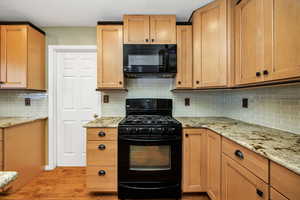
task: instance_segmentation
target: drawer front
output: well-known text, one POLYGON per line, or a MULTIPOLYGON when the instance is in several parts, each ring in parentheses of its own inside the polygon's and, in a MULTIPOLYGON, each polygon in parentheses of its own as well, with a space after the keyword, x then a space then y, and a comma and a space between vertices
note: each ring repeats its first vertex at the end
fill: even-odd
POLYGON ((94 165, 109 166, 113 166, 116 164, 117 152, 117 143, 114 141, 88 141, 87 146, 87 165, 94 165))
POLYGON ((222 151, 231 158, 246 168, 267 183, 269 182, 268 170, 269 166, 268 164, 269 160, 265 158, 233 142, 225 138, 222 138, 222 151))
POLYGON ((117 128, 88 128, 87 131, 87 140, 90 141, 97 140, 95 141, 102 140, 117 140, 117 128))
POLYGON ((271 186, 281 193, 289 199, 293 200, 300 199, 300 192, 299 188, 300 184, 300 176, 289 170, 273 162, 271 162, 270 167, 270 182, 271 186))
POLYGON ((270 200, 288 200, 288 199, 275 190, 276 189, 271 188, 270 191, 270 200))
POLYGON ((104 167, 92 166, 88 166, 87 169, 87 175, 86 184, 88 189, 93 191, 106 192, 116 192, 117 190, 117 172, 115 167, 104 167))

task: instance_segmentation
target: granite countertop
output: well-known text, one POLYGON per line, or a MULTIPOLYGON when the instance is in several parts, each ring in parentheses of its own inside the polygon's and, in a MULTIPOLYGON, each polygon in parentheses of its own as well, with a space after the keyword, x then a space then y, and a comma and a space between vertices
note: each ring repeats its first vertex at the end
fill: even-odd
POLYGON ((176 117, 177 120, 181 122, 184 128, 207 128, 239 144, 281 165, 300 175, 300 134, 296 134, 288 132, 252 124, 246 123, 241 121, 235 120, 229 118, 217 117, 176 117))
POLYGON ((125 117, 101 117, 96 119, 92 121, 91 121, 84 125, 85 128, 117 128, 119 123, 125 117))
POLYGON ((46 119, 48 118, 46 117, 0 117, 0 128, 6 128, 22 124, 32 122, 37 120, 46 119))
POLYGON ((18 174, 17 172, 7 171, 0 171, 0 188, 3 188, 9 184, 17 178, 18 174))

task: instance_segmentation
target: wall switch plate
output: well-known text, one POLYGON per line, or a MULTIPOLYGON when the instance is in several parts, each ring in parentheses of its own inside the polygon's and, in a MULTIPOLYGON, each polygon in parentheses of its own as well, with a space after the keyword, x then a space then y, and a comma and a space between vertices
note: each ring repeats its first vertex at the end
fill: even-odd
POLYGON ((31 98, 25 98, 25 106, 31 106, 31 98))
POLYGON ((190 106, 190 98, 185 98, 185 106, 190 106))
POLYGON ((109 103, 109 95, 104 95, 103 98, 103 102, 105 103, 109 103))
POLYGON ((243 98, 242 101, 242 107, 244 108, 248 108, 248 98, 243 98))

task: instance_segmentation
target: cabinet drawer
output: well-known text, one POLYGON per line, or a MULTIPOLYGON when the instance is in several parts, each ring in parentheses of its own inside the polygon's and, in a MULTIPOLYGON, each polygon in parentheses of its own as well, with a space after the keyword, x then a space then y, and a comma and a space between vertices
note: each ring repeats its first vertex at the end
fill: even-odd
POLYGON ((300 199, 300 192, 299 188, 300 184, 300 176, 293 172, 273 162, 271 162, 270 167, 270 182, 271 186, 281 193, 289 199, 293 200, 300 199))
POLYGON ((117 190, 117 172, 115 167, 104 167, 92 166, 88 166, 87 169, 87 178, 86 180, 87 188, 90 190, 102 192, 116 192, 117 190), (103 172, 102 173, 102 174, 99 173, 103 172))
POLYGON ((275 190, 276 189, 271 188, 270 191, 270 200, 288 200, 288 199, 275 190))
POLYGON ((87 164, 90 165, 112 166, 114 166, 116 163, 117 151, 117 143, 114 141, 88 141, 87 146, 87 164))
POLYGON ((88 128, 87 131, 87 140, 116 140, 117 138, 117 128, 88 128))
POLYGON ((231 158, 246 168, 267 183, 269 182, 268 169, 268 159, 265 158, 233 142, 223 137, 222 142, 222 151, 231 158))

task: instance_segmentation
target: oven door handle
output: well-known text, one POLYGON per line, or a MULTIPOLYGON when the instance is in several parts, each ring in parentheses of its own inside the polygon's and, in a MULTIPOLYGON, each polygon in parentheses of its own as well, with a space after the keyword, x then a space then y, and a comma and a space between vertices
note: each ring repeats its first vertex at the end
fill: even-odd
POLYGON ((169 138, 153 139, 154 138, 144 139, 130 138, 122 136, 119 136, 119 139, 122 140, 126 141, 139 142, 168 142, 175 141, 179 141, 182 139, 179 137, 173 138, 169 138))
POLYGON ((167 189, 175 187, 177 187, 177 185, 168 186, 158 187, 140 187, 130 186, 122 184, 119 184, 119 186, 122 186, 120 187, 129 189, 138 190, 156 190, 167 189))

